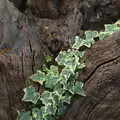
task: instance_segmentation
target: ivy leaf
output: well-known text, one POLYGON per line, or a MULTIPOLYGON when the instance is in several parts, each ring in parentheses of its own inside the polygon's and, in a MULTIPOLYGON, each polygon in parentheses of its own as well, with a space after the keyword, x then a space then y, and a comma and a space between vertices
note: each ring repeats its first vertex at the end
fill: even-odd
POLYGON ((100 32, 99 35, 99 39, 102 40, 103 40, 108 37, 108 36, 112 34, 112 32, 100 32))
POLYGON ((75 82, 75 83, 70 89, 69 87, 69 91, 73 94, 78 94, 82 96, 86 96, 84 92, 83 85, 83 83, 81 82, 77 82, 79 81, 75 82))
POLYGON ((52 61, 53 57, 51 56, 46 56, 45 59, 47 63, 52 61))
POLYGON ((98 36, 98 32, 96 31, 86 31, 85 33, 86 39, 92 39, 94 41, 93 39, 98 36))
POLYGON ((59 75, 58 69, 58 66, 51 65, 50 67, 50 71, 49 69, 47 75, 51 75, 54 76, 52 75, 57 76, 59 75))
POLYGON ((66 92, 62 97, 61 101, 62 99, 62 102, 69 104, 70 104, 71 99, 72 95, 70 93, 66 92))
POLYGON ((71 69, 64 67, 66 68, 63 68, 60 74, 61 75, 59 76, 64 78, 60 81, 65 81, 62 83, 67 83, 68 80, 72 74, 74 74, 73 70, 72 72, 71 69))
POLYGON ((32 115, 35 120, 43 120, 42 114, 42 110, 38 108, 32 108, 32 115))
POLYGON ((71 52, 65 51, 61 51, 63 52, 60 52, 58 56, 57 56, 55 60, 56 60, 59 65, 62 65, 67 66, 72 65, 75 59, 73 55, 74 54, 69 53, 71 52))
POLYGON ((83 61, 79 62, 79 64, 77 65, 77 69, 80 69, 78 70, 85 68, 85 63, 83 61))
POLYGON ((48 105, 46 104, 51 103, 53 102, 51 96, 51 92, 47 91, 44 91, 42 94, 40 99, 44 105, 48 105))
POLYGON ((75 42, 72 47, 73 49, 77 49, 77 51, 80 47, 84 46, 85 39, 81 38, 77 36, 75 38, 75 42))
POLYGON ((111 33, 115 32, 120 31, 120 27, 119 27, 115 24, 106 24, 105 27, 105 32, 113 32, 111 33))
POLYGON ((52 76, 48 75, 46 80, 45 83, 45 87, 48 88, 53 89, 54 87, 60 79, 58 79, 60 78, 56 76, 52 76))
POLYGON ((31 117, 30 111, 26 112, 19 112, 18 110, 18 116, 17 120, 32 120, 32 115, 31 117))
POLYGON ((48 91, 44 91, 42 94, 40 99, 45 106, 48 105, 55 105, 56 103, 56 101, 55 101, 53 93, 48 91))
POLYGON ((22 100, 26 102, 31 102, 35 104, 36 104, 40 97, 39 93, 35 91, 35 88, 31 86, 27 88, 24 88, 24 92, 25 92, 24 96, 22 100))
POLYGON ((47 105, 46 108, 47 108, 46 112, 50 115, 55 115, 57 110, 57 107, 54 105, 47 105))
POLYGON ((57 110, 57 107, 54 105, 47 105, 42 107, 41 108, 41 109, 43 113, 43 118, 45 118, 50 115, 55 115, 57 110))
POLYGON ((46 80, 46 76, 44 72, 38 71, 37 72, 37 73, 31 76, 32 81, 40 83, 42 86, 45 80, 46 80))
POLYGON ((47 75, 46 73, 45 87, 48 88, 53 89, 54 87, 60 79, 59 72, 58 73, 58 68, 59 67, 55 66, 52 65, 48 71, 47 75))

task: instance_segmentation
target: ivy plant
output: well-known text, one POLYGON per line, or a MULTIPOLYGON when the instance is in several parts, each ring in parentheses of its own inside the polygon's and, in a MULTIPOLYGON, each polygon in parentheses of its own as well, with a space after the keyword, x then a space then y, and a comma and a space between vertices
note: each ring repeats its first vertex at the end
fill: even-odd
MULTIPOLYGON (((61 51, 55 59, 57 65, 51 65, 48 69, 44 64, 43 68, 45 68, 43 70, 39 70, 33 75, 30 78, 32 81, 44 86, 45 89, 41 94, 32 86, 25 88, 24 89, 24 93, 25 93, 22 100, 25 102, 30 102, 33 104, 31 108, 27 111, 18 112, 18 120, 54 120, 58 119, 58 117, 64 113, 71 101, 72 96, 76 94, 83 96, 85 96, 84 89, 83 91, 84 84, 80 81, 77 80, 77 73, 85 67, 84 55, 85 51, 85 49, 92 47, 90 46, 95 43, 95 38, 99 38, 101 41, 110 35, 115 32, 120 31, 120 27, 117 26, 117 24, 108 24, 106 25, 105 26, 105 30, 100 32, 94 31, 86 31, 85 34, 85 38, 81 38, 77 36, 76 35, 75 42, 72 47, 66 51, 61 51), (84 46, 85 48, 83 49, 79 49, 84 46)), ((52 58, 51 57, 47 57, 47 61, 50 62, 52 58)))

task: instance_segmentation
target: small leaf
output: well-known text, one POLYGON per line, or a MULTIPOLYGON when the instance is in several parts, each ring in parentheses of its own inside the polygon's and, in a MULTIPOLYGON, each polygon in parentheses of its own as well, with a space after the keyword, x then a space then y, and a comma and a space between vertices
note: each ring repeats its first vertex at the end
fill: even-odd
POLYGON ((100 32, 99 34, 99 38, 100 40, 104 40, 106 38, 111 34, 113 33, 111 32, 100 32))
POLYGON ((77 69, 80 69, 78 70, 85 68, 85 63, 84 62, 80 62, 77 67, 77 69))
POLYGON ((78 94, 82 96, 86 96, 84 92, 83 85, 83 83, 81 82, 77 82, 79 81, 75 82, 75 85, 74 83, 73 87, 70 88, 70 92, 73 94, 78 94))
POLYGON ((19 112, 18 110, 18 116, 17 120, 32 120, 32 115, 31 117, 30 112, 19 112))
POLYGON ((59 74, 58 70, 58 66, 51 65, 50 68, 50 69, 47 74, 47 75, 51 75, 58 76, 59 74))
POLYGON ((105 27, 105 32, 113 32, 111 33, 115 32, 120 31, 120 27, 116 27, 118 26, 115 24, 106 24, 105 27))
POLYGON ((42 114, 42 110, 38 108, 32 108, 32 115, 35 120, 43 120, 42 114))
POLYGON ((66 83, 67 83, 68 80, 72 74, 74 74, 73 70, 72 72, 71 69, 64 67, 66 68, 63 68, 60 74, 61 77, 63 77, 62 81, 63 79, 65 84, 66 83))
POLYGON ((52 56, 46 56, 45 58, 46 62, 51 62, 53 58, 52 56))
POLYGON ((52 95, 52 92, 46 91, 45 90, 42 94, 40 99, 44 105, 48 105, 55 104, 55 102, 52 95))
POLYGON ((49 115, 55 115, 57 110, 57 107, 54 105, 48 105, 46 106, 47 110, 46 110, 49 115))
POLYGON ((93 39, 98 36, 98 32, 96 31, 87 31, 85 32, 86 38, 87 39, 93 39))
POLYGON ((72 95, 70 93, 66 92, 63 96, 61 100, 62 100, 62 102, 69 104, 70 104, 71 99, 72 95))
POLYGON ((36 104, 40 97, 39 93, 35 91, 35 88, 31 86, 32 87, 25 88, 24 91, 25 92, 24 96, 22 100, 26 102, 31 102, 35 104, 36 104))
POLYGON ((81 37, 76 36, 75 41, 75 42, 72 47, 74 49, 78 49, 83 46, 84 46, 85 39, 79 38, 81 37))
POLYGON ((45 81, 46 77, 45 73, 40 71, 37 71, 37 73, 31 76, 32 81, 40 83, 42 86, 44 81, 45 81))
POLYGON ((54 87, 60 79, 58 78, 60 77, 55 76, 51 76, 49 75, 45 78, 47 78, 45 82, 45 87, 48 88, 53 89, 54 87))
POLYGON ((55 115, 57 108, 56 106, 52 105, 47 105, 42 107, 41 108, 41 109, 43 113, 43 118, 45 118, 50 115, 55 115))

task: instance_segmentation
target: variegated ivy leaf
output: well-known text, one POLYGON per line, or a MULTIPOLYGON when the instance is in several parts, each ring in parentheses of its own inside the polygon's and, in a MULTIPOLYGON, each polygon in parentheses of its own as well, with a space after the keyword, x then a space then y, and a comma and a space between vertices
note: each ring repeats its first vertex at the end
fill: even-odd
POLYGON ((67 52, 74 56, 76 56, 82 58, 84 56, 85 52, 86 51, 79 51, 75 49, 68 49, 67 52))
POLYGON ((52 56, 46 56, 45 58, 46 62, 51 62, 53 58, 52 56))
POLYGON ((57 56, 56 61, 57 61, 59 65, 64 65, 66 67, 72 69, 70 70, 74 72, 76 68, 78 63, 79 63, 79 57, 73 54, 72 52, 68 51, 64 51, 60 52, 61 53, 57 56))
POLYGON ((57 76, 47 75, 46 78, 45 84, 45 88, 53 89, 56 84, 57 84, 60 79, 59 76, 57 76))
POLYGON ((69 86, 69 91, 73 94, 78 94, 82 96, 86 96, 85 95, 83 87, 83 83, 79 81, 75 82, 75 83, 72 87, 71 85, 71 89, 69 86))
POLYGON ((80 69, 78 70, 85 68, 85 64, 84 61, 83 61, 79 62, 79 64, 77 65, 77 69, 80 69))
POLYGON ((75 42, 72 47, 74 49, 78 49, 84 45, 85 39, 81 38, 78 36, 75 37, 75 42))
POLYGON ((47 116, 54 115, 56 114, 57 108, 55 105, 46 105, 42 107, 41 108, 43 115, 44 120, 47 116))
POLYGON ((92 31, 94 32, 90 31, 86 31, 85 33, 86 37, 86 39, 81 38, 77 36, 75 39, 75 42, 72 47, 74 49, 78 49, 83 46, 85 46, 89 48, 91 47, 91 46, 95 41, 94 42, 94 37, 97 37, 98 33, 97 31, 92 31))
POLYGON ((53 92, 46 91, 45 90, 42 94, 40 99, 45 106, 48 105, 56 105, 56 99, 53 98, 55 97, 53 92))
POLYGON ((100 32, 99 35, 99 39, 102 40, 103 40, 113 33, 114 32, 100 32))
POLYGON ((111 33, 115 32, 120 31, 120 27, 119 27, 115 24, 106 24, 105 27, 105 32, 113 32, 111 33))
POLYGON ((74 60, 74 56, 69 52, 65 51, 61 51, 58 56, 57 56, 55 60, 56 60, 59 65, 69 66, 68 65, 68 64, 72 64, 74 60))
POLYGON ((48 91, 44 91, 42 94, 40 99, 44 105, 51 104, 53 103, 52 94, 52 93, 48 91))
POLYGON ((65 103, 70 104, 71 99, 72 95, 68 92, 66 92, 62 97, 61 101, 65 103))
POLYGON ((35 120, 43 120, 42 111, 41 109, 37 108, 32 108, 32 115, 35 120))
POLYGON ((56 84, 57 84, 60 79, 59 72, 58 73, 58 68, 59 67, 55 66, 52 65, 48 71, 46 75, 45 83, 45 87, 48 88, 53 89, 56 84))
POLYGON ((120 20, 119 20, 114 23, 119 27, 120 23, 120 20))
POLYGON ((17 120, 32 120, 31 112, 27 111, 29 112, 19 112, 18 110, 18 116, 17 120))
POLYGON ((40 96, 38 92, 37 93, 34 87, 31 86, 27 88, 24 88, 24 94, 25 92, 23 99, 22 100, 26 102, 31 102, 35 104, 36 104, 40 97, 40 96))
POLYGON ((65 86, 61 83, 59 83, 55 85, 57 86, 54 87, 54 91, 53 94, 57 95, 59 98, 65 93, 66 89, 65 90, 63 86, 65 86))
POLYGON ((60 74, 60 77, 64 78, 62 80, 61 78, 61 83, 63 80, 63 83, 67 83, 68 80, 73 73, 74 75, 74 72, 70 69, 66 67, 64 68, 63 68, 60 74))
POLYGON ((49 70, 48 71, 47 75, 51 75, 58 76, 59 74, 58 70, 58 66, 51 65, 49 70))
POLYGON ((114 33, 115 32, 116 32, 120 31, 120 27, 117 26, 117 24, 106 24, 105 27, 105 31, 100 32, 99 35, 99 39, 102 40, 103 40, 114 33))
MULTIPOLYGON (((85 33, 86 39, 92 39, 94 41, 94 38, 98 36, 98 32, 96 31, 86 31, 85 33)), ((95 42, 93 42, 93 43, 94 43, 95 42)))
POLYGON ((32 81, 40 83, 42 86, 45 80, 46 80, 46 76, 44 72, 38 71, 36 72, 38 73, 36 73, 30 77, 32 80, 32 81))

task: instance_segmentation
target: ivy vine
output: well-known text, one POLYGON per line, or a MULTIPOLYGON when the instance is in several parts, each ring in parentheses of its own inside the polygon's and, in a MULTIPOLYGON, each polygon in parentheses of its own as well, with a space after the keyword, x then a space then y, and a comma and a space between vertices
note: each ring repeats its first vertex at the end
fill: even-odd
MULTIPOLYGON (((81 38, 77 36, 76 35, 75 42, 72 47, 66 51, 61 51, 55 59, 57 65, 51 65, 48 69, 45 65, 43 70, 39 70, 33 75, 30 78, 32 81, 44 86, 45 90, 40 94, 33 86, 30 86, 26 88, 24 88, 24 93, 25 93, 22 100, 26 102, 31 102, 34 106, 30 109, 31 110, 18 112, 18 120, 54 120, 58 119, 60 115, 62 115, 65 111, 68 105, 70 104, 72 96, 75 94, 82 95, 80 96, 85 96, 85 94, 83 88, 84 84, 80 81, 77 80, 77 73, 85 67, 84 55, 86 49, 91 47, 95 42, 95 38, 99 38, 101 40, 105 39, 107 37, 115 32, 120 31, 120 26, 119 28, 117 21, 116 24, 109 24, 105 25, 105 30, 100 32, 96 31, 86 31, 85 34, 85 38, 81 38), (83 47, 84 45, 85 49, 79 49, 83 47)), ((48 61, 52 60, 50 59, 52 58, 48 57, 48 61)))

